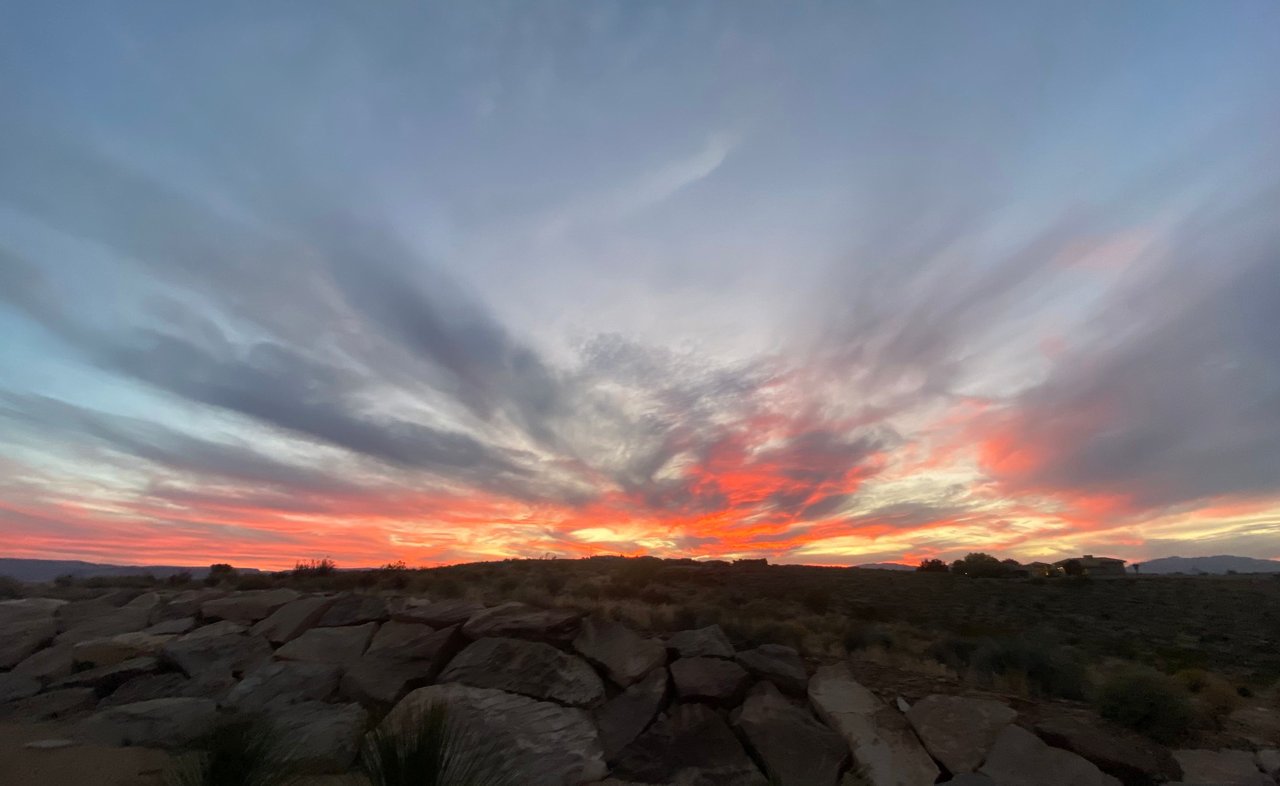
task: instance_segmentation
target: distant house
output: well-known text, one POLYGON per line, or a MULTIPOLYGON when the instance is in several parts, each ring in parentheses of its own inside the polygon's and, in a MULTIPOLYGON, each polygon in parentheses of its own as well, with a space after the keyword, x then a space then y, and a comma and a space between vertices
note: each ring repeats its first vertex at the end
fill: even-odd
POLYGON ((1023 567, 1031 577, 1048 577, 1057 575, 1061 575, 1061 570, 1050 563, 1036 561, 1027 564, 1023 567))
POLYGON ((1125 560, 1105 557, 1096 557, 1092 555, 1085 555, 1081 557, 1062 560, 1053 564, 1054 568, 1069 575, 1076 573, 1089 576, 1121 576, 1126 575, 1125 566, 1125 560))

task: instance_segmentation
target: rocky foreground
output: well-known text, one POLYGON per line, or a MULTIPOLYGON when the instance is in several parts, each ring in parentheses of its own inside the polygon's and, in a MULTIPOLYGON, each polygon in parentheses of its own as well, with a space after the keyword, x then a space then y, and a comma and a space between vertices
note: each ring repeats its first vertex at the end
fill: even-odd
POLYGON ((513 603, 487 608, 469 601, 359 595, 304 595, 289 589, 235 592, 212 589, 177 593, 116 591, 82 602, 37 598, 0 602, 0 718, 25 722, 56 720, 76 742, 181 749, 202 738, 220 719, 241 715, 267 718, 292 761, 317 773, 342 773, 354 768, 362 738, 375 721, 392 725, 430 705, 447 704, 451 717, 498 750, 526 784, 680 784, 819 786, 838 783, 908 786, 942 783, 1005 786, 1079 786, 1162 783, 1275 785, 1280 774, 1280 752, 1270 747, 1254 751, 1167 750, 1143 738, 1102 728, 1087 714, 1028 719, 1000 700, 963 696, 883 697, 858 682, 842 662, 812 667, 792 648, 772 644, 738 652, 717 625, 652 639, 611 621, 513 603))

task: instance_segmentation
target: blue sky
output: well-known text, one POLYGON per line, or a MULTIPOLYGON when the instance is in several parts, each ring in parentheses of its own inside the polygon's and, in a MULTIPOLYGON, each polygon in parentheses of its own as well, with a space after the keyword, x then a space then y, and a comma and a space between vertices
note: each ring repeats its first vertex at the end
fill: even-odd
POLYGON ((230 556, 268 567, 328 552, 347 562, 442 561, 535 553, 761 554, 793 561, 846 563, 958 553, 976 545, 1030 558, 1088 548, 1136 558, 1217 550, 1280 557, 1280 353, 1277 342, 1280 8, 1273 3, 597 3, 226 3, 202 7, 152 3, 15 8, 0 36, 0 149, 0 463, 0 529, 22 554, 120 559, 230 556))

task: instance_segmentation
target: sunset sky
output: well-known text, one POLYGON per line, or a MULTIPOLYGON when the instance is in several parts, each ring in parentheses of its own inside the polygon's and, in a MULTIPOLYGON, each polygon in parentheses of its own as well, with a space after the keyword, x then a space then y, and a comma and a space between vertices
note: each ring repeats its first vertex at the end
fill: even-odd
POLYGON ((157 2, 10 4, 0 41, 0 556, 276 568, 327 555, 343 566, 625 553, 837 564, 952 558, 977 549, 1030 561, 1090 553, 1137 559, 1226 553, 1280 559, 1280 2, 733 2, 157 2))

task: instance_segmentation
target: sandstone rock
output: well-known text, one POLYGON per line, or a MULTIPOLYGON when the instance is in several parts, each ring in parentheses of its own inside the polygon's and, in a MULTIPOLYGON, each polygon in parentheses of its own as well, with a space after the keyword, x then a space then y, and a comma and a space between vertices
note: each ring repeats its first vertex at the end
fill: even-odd
POLYGON ((484 606, 474 601, 458 599, 429 602, 421 599, 409 598, 394 604, 390 610, 392 620, 403 622, 423 624, 435 627, 444 627, 463 624, 478 613, 484 610, 484 606))
POLYGON ((1017 713, 1005 704, 993 700, 933 694, 915 703, 905 715, 929 753, 949 771, 954 774, 974 772, 982 763, 1001 730, 1016 718, 1017 713))
POLYGON ((1175 750, 1172 754, 1182 769, 1182 781, 1187 784, 1221 786, 1274 786, 1274 780, 1259 769, 1252 752, 1237 750, 1189 750, 1175 750))
POLYGON ((344 627, 373 622, 385 622, 389 617, 388 601, 378 596, 349 593, 337 597, 317 623, 316 627, 344 627))
POLYGON ((779 786, 836 786, 841 772, 850 757, 849 748, 841 736, 816 720, 808 710, 797 706, 783 697, 771 683, 761 683, 748 697, 734 718, 734 725, 740 730, 763 767, 772 784, 779 786))
POLYGON ((735 662, 717 658, 683 658, 672 662, 670 669, 677 695, 683 700, 709 701, 725 706, 736 704, 742 697, 750 681, 749 673, 735 662))
POLYGON ((997 786, 1120 786, 1120 782, 1080 756, 1048 745, 1030 732, 1016 725, 1008 725, 999 734, 979 772, 991 778, 997 786))
POLYGON ((994 782, 988 777, 984 775, 972 773, 962 773, 944 782, 939 786, 994 786, 994 782))
POLYGON ((492 688, 575 706, 592 707, 604 702, 605 691, 601 679, 587 663, 548 644, 517 639, 495 637, 479 639, 466 647, 454 658, 440 675, 440 682, 456 682, 475 687, 492 688))
POLYGON ((421 642, 428 640, 435 634, 436 630, 428 625, 415 623, 409 623, 392 620, 384 624, 380 627, 370 643, 367 654, 373 654, 381 652, 399 652, 406 648, 412 648, 421 642))
POLYGON ((162 647, 161 655, 164 660, 175 665, 191 678, 211 672, 234 676, 239 675, 270 659, 272 652, 270 646, 263 637, 233 633, 210 635, 198 630, 168 642, 162 647))
POLYGON ((582 621, 580 630, 572 645, 583 657, 604 669, 609 678, 620 687, 629 686, 666 661, 666 648, 660 640, 643 637, 619 623, 590 617, 582 621))
POLYGON ((520 775, 520 783, 530 786, 578 786, 604 778, 606 771, 597 732, 587 712, 496 690, 451 684, 420 688, 407 695, 383 721, 384 728, 397 729, 420 716, 432 705, 446 706, 450 719, 482 753, 489 752, 499 757, 520 775))
POLYGON ((784 645, 766 644, 753 649, 738 653, 735 660, 754 676, 772 683, 784 692, 796 696, 805 696, 808 684, 808 678, 803 660, 795 649, 784 645))
POLYGON ((0 704, 27 698, 40 692, 42 685, 41 681, 37 678, 25 675, 12 673, 0 673, 0 704))
POLYGON ((78 736, 86 740, 113 746, 180 747, 188 744, 211 731, 216 717, 216 702, 210 699, 196 698, 165 698, 114 707, 100 711, 81 722, 77 728, 78 736))
POLYGON ((367 648, 378 626, 372 622, 361 625, 325 628, 313 628, 277 650, 276 657, 285 660, 294 660, 325 663, 349 664, 358 661, 367 648))
POLYGON ((249 633, 249 626, 231 621, 219 621, 197 627, 183 637, 187 640, 193 640, 201 638, 208 638, 227 635, 241 635, 249 633))
POLYGON ((74 645, 66 644, 56 644, 35 652, 14 667, 13 673, 34 677, 46 683, 58 680, 71 674, 74 670, 74 663, 72 653, 74 645))
POLYGON ((241 711, 254 711, 277 708, 307 701, 324 701, 331 697, 336 690, 341 676, 341 667, 335 664, 284 661, 267 663, 250 672, 232 689, 227 697, 227 704, 241 711))
POLYGON ((228 675, 212 672, 205 676, 193 679, 176 672, 137 676, 127 681, 100 702, 99 707, 109 707, 162 698, 182 697, 205 698, 221 700, 235 684, 233 679, 228 675))
POLYGON ((72 603, 59 608, 59 616, 66 629, 55 639, 60 643, 74 644, 90 640, 109 638, 120 634, 140 632, 151 625, 158 612, 161 601, 156 593, 147 593, 139 596, 123 606, 116 609, 102 599, 72 603))
POLYGON ((155 635, 182 635, 191 632, 196 626, 196 618, 189 616, 177 618, 165 619, 145 629, 143 633, 155 635))
POLYGON ((368 720, 367 712, 357 704, 330 705, 317 700, 292 705, 270 714, 271 727, 278 736, 281 755, 284 760, 294 766, 313 772, 344 772, 354 763, 368 720))
POLYGON ((645 729, 661 709, 668 692, 668 674, 665 668, 657 668, 595 711, 594 719, 599 729, 600 741, 607 761, 614 762, 620 752, 645 729))
POLYGON ((703 705, 692 704, 673 707, 669 716, 661 718, 622 751, 612 773, 615 777, 644 783, 715 784, 719 786, 766 786, 768 782, 755 766, 729 727, 715 711, 703 705))
POLYGON ((0 602, 0 669, 10 669, 26 659, 53 639, 57 633, 58 623, 54 615, 63 602, 37 598, 5 601, 0 602))
POLYGON ((509 637, 542 640, 568 640, 578 628, 581 613, 560 609, 540 609, 520 603, 507 603, 475 614, 463 625, 463 633, 471 639, 486 637, 509 637))
POLYGON ((109 694, 131 679, 158 671, 161 665, 154 656, 144 656, 116 664, 108 665, 74 673, 53 683, 54 688, 81 687, 92 687, 100 697, 109 694))
POLYGON ((363 658, 349 668, 342 682, 343 694, 369 706, 391 705, 412 690, 432 682, 444 666, 457 652, 461 639, 456 626, 433 632, 428 626, 393 622, 385 623, 363 658), (389 626, 396 626, 387 637, 382 635, 389 626))
POLYGON ((845 739, 857 764, 861 766, 870 786, 925 786, 934 782, 939 774, 938 769, 912 730, 907 720, 895 709, 881 701, 853 678, 847 667, 841 663, 820 668, 808 685, 808 695, 819 716, 845 739))
POLYGON ((211 588, 182 591, 170 599, 161 609, 158 616, 162 620, 168 620, 192 617, 196 617, 204 603, 208 601, 226 597, 229 593, 223 590, 211 588))
POLYGON ((1063 714, 1047 718, 1037 723, 1034 728, 1035 733, 1048 744, 1080 755, 1128 786, 1141 786, 1179 780, 1182 770, 1167 749, 1143 736, 1123 729, 1102 726, 1096 718, 1087 714, 1063 714))
POLYGON ((97 695, 92 688, 68 688, 46 692, 0 705, 0 718, 10 718, 24 722, 34 722, 62 718, 92 708, 97 700, 97 695))
POLYGON ((299 598, 281 606, 264 619, 253 626, 252 632, 263 636, 273 644, 279 645, 292 640, 314 626, 333 603, 333 598, 312 596, 299 598))
POLYGON ((278 589, 241 592, 203 602, 200 607, 200 615, 206 619, 225 620, 247 624, 255 623, 266 618, 283 606, 301 597, 299 592, 282 588, 278 589))
POLYGON ((679 658, 709 657, 734 658, 734 648, 719 625, 714 624, 703 628, 678 632, 668 637, 666 644, 668 649, 673 651, 679 658))
POLYGON ((1280 780, 1280 749, 1263 749, 1255 752, 1255 760, 1260 770, 1268 774, 1274 779, 1280 780))
POLYGON ((139 657, 157 654, 167 642, 175 638, 170 635, 153 635, 139 632, 114 635, 110 637, 82 641, 72 645, 72 657, 74 662, 81 665, 96 666, 108 666, 139 657))

